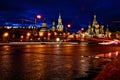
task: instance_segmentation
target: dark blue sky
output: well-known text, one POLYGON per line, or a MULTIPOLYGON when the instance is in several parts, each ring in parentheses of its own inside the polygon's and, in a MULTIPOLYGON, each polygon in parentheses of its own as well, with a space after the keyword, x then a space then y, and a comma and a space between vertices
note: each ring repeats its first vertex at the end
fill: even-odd
MULTIPOLYGON (((25 19, 29 20, 34 21, 35 15, 40 14, 42 15, 42 19, 37 21, 39 22, 39 25, 42 22, 43 18, 46 18, 48 24, 51 25, 53 21, 56 21, 56 25, 57 23, 57 22, 59 12, 60 12, 63 20, 63 24, 65 27, 68 23, 72 24, 71 30, 72 30, 76 31, 82 27, 88 28, 87 27, 87 26, 90 22, 91 24, 93 19, 93 14, 96 13, 97 17, 98 23, 103 24, 106 26, 107 24, 109 25, 111 30, 115 31, 116 30, 120 30, 120 24, 119 26, 120 16, 120 0, 0 0, 0 24, 5 23, 11 22, 17 24, 17 23, 21 23, 21 19, 25 19)), ((23 23, 28 23, 32 24, 32 22, 28 22, 26 21, 23 23)))

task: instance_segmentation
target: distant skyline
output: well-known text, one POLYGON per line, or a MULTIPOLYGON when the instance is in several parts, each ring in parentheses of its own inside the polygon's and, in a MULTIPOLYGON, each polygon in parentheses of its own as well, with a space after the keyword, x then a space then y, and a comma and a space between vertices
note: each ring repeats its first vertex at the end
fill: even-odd
MULTIPOLYGON (((39 14, 43 17, 39 20, 36 21, 40 23, 39 24, 42 22, 43 18, 46 18, 47 24, 48 22, 49 27, 51 26, 53 21, 55 21, 57 25, 57 21, 59 13, 60 13, 63 21, 63 25, 66 26, 67 24, 71 24, 71 26, 70 30, 72 31, 76 31, 82 27, 87 28, 87 26, 90 22, 92 24, 93 19, 93 15, 95 14, 97 15, 97 19, 99 24, 109 25, 109 28, 113 31, 120 30, 120 4, 119 6, 120 1, 118 0, 11 0, 13 1, 5 0, 1 0, 0 3, 0 24, 11 23, 17 24, 22 22, 21 19, 24 19, 34 21, 35 16, 38 14, 39 14)), ((33 22, 24 21, 24 23, 32 24, 33 22)))

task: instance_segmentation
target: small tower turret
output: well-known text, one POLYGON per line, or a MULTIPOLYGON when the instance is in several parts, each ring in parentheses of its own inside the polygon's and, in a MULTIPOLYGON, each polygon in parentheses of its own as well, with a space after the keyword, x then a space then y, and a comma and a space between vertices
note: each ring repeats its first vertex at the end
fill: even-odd
POLYGON ((47 31, 47 26, 46 19, 45 17, 42 23, 42 28, 39 30, 43 32, 46 31, 47 31))
POLYGON ((53 22, 52 25, 52 31, 54 32, 56 30, 55 26, 55 22, 53 22))
POLYGON ((45 17, 42 23, 42 27, 47 27, 46 19, 45 17))

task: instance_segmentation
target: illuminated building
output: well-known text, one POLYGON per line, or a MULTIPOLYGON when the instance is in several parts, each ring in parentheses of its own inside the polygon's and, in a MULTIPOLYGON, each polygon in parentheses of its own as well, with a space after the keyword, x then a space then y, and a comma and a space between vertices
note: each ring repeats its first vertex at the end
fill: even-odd
POLYGON ((45 17, 42 23, 42 28, 39 30, 43 32, 47 31, 47 25, 45 17))
POLYGON ((87 34, 88 32, 88 37, 95 37, 93 36, 100 37, 107 37, 109 36, 104 36, 109 33, 109 31, 108 26, 105 33, 104 29, 104 25, 99 25, 97 21, 96 15, 94 15, 94 17, 92 25, 90 23, 88 26, 87 34))
POLYGON ((58 23, 57 27, 57 31, 62 32, 63 32, 64 27, 63 26, 61 16, 59 13, 58 23))
POLYGON ((52 29, 50 29, 54 32, 56 30, 55 23, 54 21, 52 24, 52 29))
POLYGON ((107 26, 105 34, 105 38, 106 37, 110 38, 111 36, 111 32, 109 31, 108 24, 107 26))

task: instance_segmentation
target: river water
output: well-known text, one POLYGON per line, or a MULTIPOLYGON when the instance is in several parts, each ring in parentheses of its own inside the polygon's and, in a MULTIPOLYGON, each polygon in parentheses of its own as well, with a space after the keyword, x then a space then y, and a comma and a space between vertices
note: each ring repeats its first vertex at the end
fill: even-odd
POLYGON ((102 67, 118 55, 119 55, 120 46, 114 45, 105 45, 85 44, 61 44, 63 45, 57 44, 48 44, 50 45, 45 44, 42 44, 38 45, 6 45, 0 46, 0 80, 79 80, 87 80, 85 79, 91 80, 101 71, 102 67))

